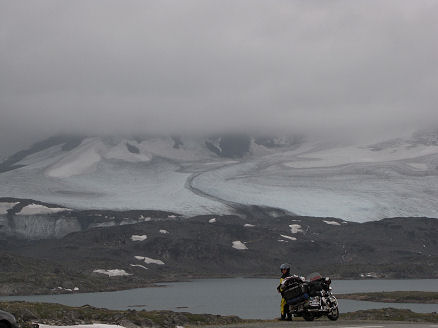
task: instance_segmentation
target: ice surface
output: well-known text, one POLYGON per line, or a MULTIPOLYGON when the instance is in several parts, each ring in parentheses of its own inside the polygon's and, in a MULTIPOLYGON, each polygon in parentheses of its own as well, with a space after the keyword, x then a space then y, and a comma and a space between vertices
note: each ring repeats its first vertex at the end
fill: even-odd
POLYGON ((302 216, 332 217, 359 222, 381 219, 387 217, 438 217, 438 147, 433 145, 428 146, 406 143, 395 148, 386 148, 380 151, 372 150, 365 145, 333 148, 317 147, 313 150, 306 147, 290 152, 279 153, 211 170, 197 176, 191 183, 198 189, 215 198, 247 205, 263 205, 276 208, 281 208, 302 216))
POLYGON ((163 160, 155 160, 151 163, 132 163, 108 160, 100 160, 94 171, 66 177, 61 179, 47 178, 44 169, 32 167, 33 165, 0 174, 0 196, 23 198, 30 198, 78 209, 111 209, 115 210, 140 209, 164 210, 189 215, 216 213, 229 213, 230 209, 226 205, 198 195, 192 192, 185 187, 187 179, 192 174, 180 172, 180 166, 163 160))
POLYGON ((43 214, 44 215, 17 215, 12 218, 12 222, 8 221, 8 228, 15 233, 29 239, 60 238, 70 233, 80 231, 82 230, 81 226, 78 220, 74 218, 60 217, 49 217, 43 214))
POLYGON ((372 149, 372 148, 364 146, 359 147, 355 146, 342 147, 313 152, 308 155, 303 155, 299 157, 293 162, 285 163, 285 165, 295 168, 312 168, 336 166, 357 163, 376 163, 400 160, 405 160, 438 153, 438 146, 429 146, 423 145, 413 146, 409 144, 402 144, 395 147, 388 148, 378 151, 372 149))
POLYGON ((232 246, 234 249, 241 250, 246 250, 248 249, 246 245, 240 241, 234 241, 232 242, 232 246))
POLYGON ((428 169, 428 165, 425 163, 417 163, 411 162, 413 163, 407 163, 407 165, 414 168, 415 169, 422 171, 424 171, 428 169))

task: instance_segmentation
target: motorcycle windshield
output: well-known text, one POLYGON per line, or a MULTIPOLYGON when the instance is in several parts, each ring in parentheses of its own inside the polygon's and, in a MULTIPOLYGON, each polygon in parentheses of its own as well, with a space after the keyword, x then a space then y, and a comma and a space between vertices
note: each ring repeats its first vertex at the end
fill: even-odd
POLYGON ((314 273, 310 273, 307 277, 306 280, 310 282, 313 281, 318 280, 322 278, 322 275, 321 274, 317 272, 312 272, 314 273))

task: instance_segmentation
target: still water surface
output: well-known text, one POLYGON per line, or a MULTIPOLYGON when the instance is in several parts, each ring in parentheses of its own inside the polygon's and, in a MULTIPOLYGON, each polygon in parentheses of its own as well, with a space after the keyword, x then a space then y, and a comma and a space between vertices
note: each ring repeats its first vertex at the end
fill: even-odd
MULTIPOLYGON (((51 302, 74 306, 89 305, 111 309, 128 309, 165 310, 182 311, 196 313, 208 313, 226 315, 237 315, 243 318, 273 319, 279 315, 280 297, 276 290, 278 279, 231 278, 233 279, 205 279, 186 282, 167 283, 161 287, 136 289, 112 292, 51 295, 0 297, 0 300, 22 300, 36 302, 51 302)), ((420 291, 438 291, 438 279, 425 279, 421 280, 334 280, 332 285, 334 293, 341 293, 413 290, 420 291)), ((348 300, 339 300, 341 312, 348 312, 363 309, 371 309, 387 307, 406 308, 418 312, 428 313, 438 311, 438 304, 404 304, 369 302, 348 300)))

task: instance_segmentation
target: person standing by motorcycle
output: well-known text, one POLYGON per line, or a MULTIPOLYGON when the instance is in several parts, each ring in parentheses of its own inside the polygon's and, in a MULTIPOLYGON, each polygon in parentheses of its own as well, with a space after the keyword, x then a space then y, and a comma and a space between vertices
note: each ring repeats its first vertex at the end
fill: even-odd
MULTIPOLYGON (((280 267, 281 272, 280 283, 278 287, 277 286, 277 290, 280 294, 282 291, 282 284, 286 278, 290 276, 290 264, 286 263, 282 263, 280 267)), ((280 320, 286 320, 291 321, 292 319, 291 315, 289 311, 289 306, 287 305, 286 301, 282 296, 281 303, 281 315, 280 320)))

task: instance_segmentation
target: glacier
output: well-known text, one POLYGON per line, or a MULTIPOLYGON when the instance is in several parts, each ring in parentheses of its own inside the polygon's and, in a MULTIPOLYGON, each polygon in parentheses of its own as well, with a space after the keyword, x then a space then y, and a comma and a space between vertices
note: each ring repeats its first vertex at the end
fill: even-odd
MULTIPOLYGON (((98 137, 85 138, 71 150, 56 144, 29 154, 15 163, 13 168, 0 170, 0 197, 28 198, 59 205, 69 209, 110 209, 114 210, 143 209, 165 210, 185 215, 234 213, 239 205, 256 205, 283 209, 297 215, 338 218, 349 221, 361 222, 391 217, 438 217, 438 140, 436 136, 416 135, 409 139, 396 139, 372 144, 336 143, 312 139, 289 143, 283 141, 277 144, 269 143, 257 143, 252 139, 247 153, 240 157, 228 158, 220 156, 207 148, 205 139, 198 137, 179 138, 177 144, 172 137, 129 138, 119 137, 110 138, 98 137)), ((5 215, 11 204, 2 202, 0 215, 5 215)), ((221 139, 215 139, 215 145, 221 139)))

